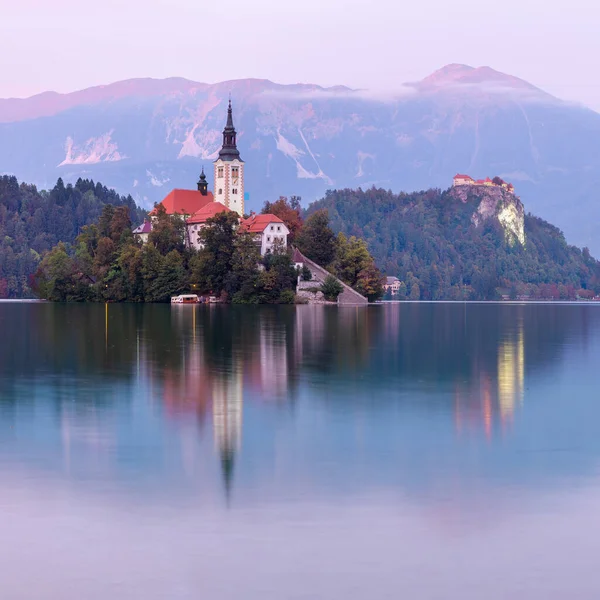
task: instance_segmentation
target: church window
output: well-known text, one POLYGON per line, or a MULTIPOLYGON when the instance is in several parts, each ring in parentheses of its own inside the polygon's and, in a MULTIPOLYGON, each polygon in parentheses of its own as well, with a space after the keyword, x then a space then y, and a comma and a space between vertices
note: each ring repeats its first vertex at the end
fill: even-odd
POLYGON ((218 167, 218 177, 221 178, 222 178, 224 174, 224 170, 223 167, 218 167))
POLYGON ((274 226, 271 226, 270 229, 272 231, 274 231, 274 226))
POLYGON ((237 177, 238 176, 239 168, 237 167, 232 167, 231 172, 232 170, 232 175, 233 177, 237 177))
POLYGON ((220 195, 222 195, 222 190, 223 189, 219 188, 218 193, 220 195))
POLYGON ((236 195, 238 192, 237 188, 233 188, 232 190, 232 194, 236 195))
POLYGON ((267 242, 270 242, 271 241, 271 237, 269 236, 267 236, 267 242))
POLYGON ((281 231, 281 227, 279 226, 277 226, 277 230, 278 232, 281 231))

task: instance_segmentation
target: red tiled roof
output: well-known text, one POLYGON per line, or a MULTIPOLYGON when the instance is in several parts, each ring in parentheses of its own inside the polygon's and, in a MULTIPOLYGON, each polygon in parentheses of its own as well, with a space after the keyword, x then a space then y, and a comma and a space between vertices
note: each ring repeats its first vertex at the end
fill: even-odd
MULTIPOLYGON (((193 215, 205 205, 214 201, 213 193, 208 191, 207 195, 202 195, 202 193, 196 190, 174 189, 166 196, 161 203, 164 207, 168 215, 178 214, 193 215)), ((156 214, 156 208, 149 214, 153 215, 156 214)))
POLYGON ((490 183, 493 181, 488 177, 486 177, 485 181, 486 183, 490 183))
POLYGON ((468 175, 460 174, 458 174, 454 176, 454 179, 466 179, 473 180, 471 179, 473 178, 468 175))
POLYGON ((190 217, 187 221, 188 225, 189 224, 205 223, 207 219, 211 218, 218 214, 222 212, 232 212, 226 206, 219 202, 214 201, 209 203, 204 206, 190 217))
POLYGON ((476 180, 477 185, 478 184, 482 184, 486 182, 485 181, 481 179, 480 179, 476 180))
POLYGON ((253 215, 247 219, 242 222, 242 225, 247 231, 255 233, 259 233, 263 232, 268 225, 272 223, 279 223, 283 224, 283 222, 280 218, 275 215, 271 214, 261 214, 259 215, 253 215))

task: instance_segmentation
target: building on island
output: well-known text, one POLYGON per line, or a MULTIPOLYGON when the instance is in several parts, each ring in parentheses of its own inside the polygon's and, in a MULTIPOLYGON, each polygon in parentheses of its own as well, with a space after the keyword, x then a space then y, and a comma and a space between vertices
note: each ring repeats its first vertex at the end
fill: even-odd
POLYGON ((251 214, 249 218, 244 218, 244 164, 237 147, 237 133, 233 124, 233 114, 231 100, 229 100, 226 125, 223 131, 223 141, 218 157, 214 162, 214 192, 209 191, 206 176, 203 168, 197 186, 197 190, 173 189, 150 213, 150 221, 134 229, 132 233, 143 242, 147 242, 160 205, 165 209, 166 214, 183 218, 186 225, 186 245, 199 250, 202 246, 199 237, 199 231, 206 225, 207 220, 222 212, 232 211, 238 214, 240 228, 254 234, 254 238, 263 255, 277 247, 286 248, 289 230, 280 218, 272 214, 260 215, 251 214))
POLYGON ((499 177, 482 179, 475 180, 468 175, 462 174, 456 174, 453 179, 453 187, 469 185, 476 186, 501 187, 510 193, 514 193, 514 187, 512 183, 508 183, 504 181, 499 177))
POLYGON ((393 296, 399 293, 401 282, 397 277, 393 276, 387 276, 385 282, 383 286, 385 293, 389 293, 393 296))
POLYGON ((143 243, 147 243, 149 234, 152 230, 152 222, 145 220, 143 224, 133 229, 133 235, 139 238, 143 243))
POLYGON ((278 244, 280 248, 287 248, 287 237, 290 233, 288 228, 280 218, 271 214, 264 214, 258 215, 252 214, 248 219, 242 220, 241 227, 252 234, 257 245, 260 247, 261 255, 265 255, 268 252, 273 250, 278 244))
POLYGON ((219 202, 213 201, 205 205, 194 214, 193 216, 186 220, 186 228, 187 232, 186 239, 186 244, 198 250, 203 248, 198 235, 200 231, 206 224, 207 220, 214 217, 221 212, 231 212, 228 208, 224 206, 219 202))

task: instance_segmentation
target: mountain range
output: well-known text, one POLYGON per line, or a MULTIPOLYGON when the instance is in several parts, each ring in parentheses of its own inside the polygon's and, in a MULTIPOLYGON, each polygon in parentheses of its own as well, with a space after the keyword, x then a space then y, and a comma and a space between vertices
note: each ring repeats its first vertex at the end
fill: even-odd
POLYGON ((264 201, 284 195, 301 195, 305 203, 321 198, 327 189, 382 187, 396 192, 448 187, 457 171, 478 178, 498 176, 512 183, 528 209, 563 229, 570 243, 588 247, 600 255, 600 204, 595 201, 600 184, 600 114, 582 106, 560 100, 525 81, 489 68, 452 64, 415 83, 395 84, 391 65, 389 91, 377 93, 340 86, 326 88, 311 84, 281 85, 265 80, 250 79, 208 84, 176 78, 162 80, 135 79, 67 94, 49 92, 25 99, 0 99, 0 174, 11 174, 47 189, 61 176, 67 183, 80 177, 99 180, 148 208, 175 187, 193 188, 203 164, 212 180, 211 164, 220 146, 228 96, 232 97, 240 152, 246 163, 247 208, 258 210, 264 201))

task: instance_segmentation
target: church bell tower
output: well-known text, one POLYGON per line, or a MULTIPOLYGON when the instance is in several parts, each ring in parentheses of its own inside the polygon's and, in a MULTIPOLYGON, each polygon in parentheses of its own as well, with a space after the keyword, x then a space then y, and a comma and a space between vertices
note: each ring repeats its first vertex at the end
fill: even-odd
POLYGON ((208 185, 204 171, 204 169, 202 166, 202 171, 197 185, 198 189, 198 190, 203 196, 207 196, 208 192, 208 185))
POLYGON ((223 131, 223 143, 218 158, 214 162, 214 200, 221 203, 231 210, 236 212, 242 217, 244 213, 244 163, 237 148, 237 133, 233 124, 233 120, 231 100, 229 100, 226 125, 223 131))

